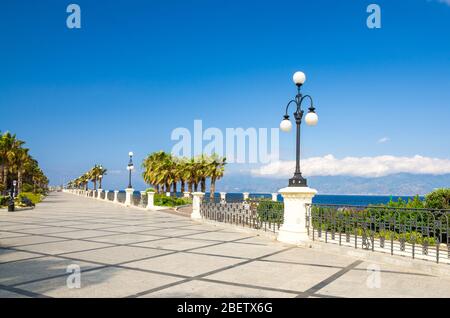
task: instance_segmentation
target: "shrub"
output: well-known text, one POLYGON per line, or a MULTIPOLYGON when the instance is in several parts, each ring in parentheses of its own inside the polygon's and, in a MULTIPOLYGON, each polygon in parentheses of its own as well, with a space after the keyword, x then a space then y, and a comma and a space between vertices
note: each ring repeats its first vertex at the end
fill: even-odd
POLYGON ((9 197, 7 196, 1 196, 0 194, 0 206, 4 206, 8 205, 8 201, 9 197))
POLYGON ((425 204, 423 200, 422 201, 418 195, 416 195, 413 199, 409 198, 408 201, 403 200, 400 196, 397 201, 395 201, 391 198, 389 202, 385 205, 388 207, 397 208, 425 208, 425 204))
POLYGON ((260 201, 257 207, 257 213, 258 217, 261 221, 268 222, 282 223, 283 221, 283 214, 284 212, 283 203, 279 202, 275 202, 268 199, 265 199, 260 201))
POLYGON ((19 205, 23 198, 27 198, 28 199, 34 204, 36 204, 42 201, 42 195, 29 192, 22 192, 16 197, 19 205))
POLYGON ((441 188, 443 189, 438 189, 430 193, 425 196, 425 204, 427 208, 436 209, 450 209, 450 188, 445 188, 447 189, 441 188))
POLYGON ((163 206, 172 207, 184 205, 193 203, 192 202, 192 200, 188 198, 184 198, 168 197, 164 194, 155 194, 154 199, 154 205, 159 206, 163 206))
POLYGON ((147 187, 146 192, 155 192, 155 189, 153 188, 148 188, 147 187))

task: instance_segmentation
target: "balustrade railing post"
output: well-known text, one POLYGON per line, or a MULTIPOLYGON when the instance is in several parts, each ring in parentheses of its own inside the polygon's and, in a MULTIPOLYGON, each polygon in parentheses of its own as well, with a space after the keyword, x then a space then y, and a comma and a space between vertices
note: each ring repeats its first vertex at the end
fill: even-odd
POLYGON ((151 210, 154 209, 155 205, 154 207, 154 196, 155 192, 147 192, 147 196, 148 196, 147 200, 147 204, 146 208, 147 210, 151 210))
POLYGON ((220 202, 222 203, 226 203, 226 192, 220 192, 220 202))
POLYGON ((118 199, 118 195, 119 191, 118 190, 114 190, 114 197, 113 202, 115 203, 119 203, 118 199))
POLYGON ((278 193, 272 193, 272 201, 277 202, 278 200, 278 193))

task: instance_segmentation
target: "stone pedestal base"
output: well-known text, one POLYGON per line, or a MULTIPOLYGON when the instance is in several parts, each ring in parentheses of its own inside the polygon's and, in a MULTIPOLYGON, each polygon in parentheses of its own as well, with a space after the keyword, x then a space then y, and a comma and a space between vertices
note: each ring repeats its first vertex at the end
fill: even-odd
POLYGON ((205 194, 206 193, 200 192, 195 192, 191 195, 193 195, 193 207, 191 215, 191 219, 196 220, 200 220, 202 219, 200 211, 200 205, 202 201, 205 194))
POLYGON ((126 206, 131 206, 132 204, 132 198, 134 190, 133 188, 127 188, 126 190, 125 188, 126 196, 124 204, 126 206))
POLYGON ((278 241, 290 244, 301 245, 307 244, 309 242, 309 238, 307 234, 306 223, 306 213, 307 211, 306 204, 311 204, 313 198, 317 192, 316 190, 306 187, 287 187, 278 191, 283 196, 284 204, 284 222, 280 229, 277 239, 278 241))

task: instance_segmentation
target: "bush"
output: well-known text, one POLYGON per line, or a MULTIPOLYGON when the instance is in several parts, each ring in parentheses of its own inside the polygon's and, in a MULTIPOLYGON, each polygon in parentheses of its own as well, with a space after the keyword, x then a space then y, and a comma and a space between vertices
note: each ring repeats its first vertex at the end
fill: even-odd
POLYGON ((443 187, 442 189, 438 189, 430 193, 425 196, 425 204, 427 208, 434 209, 450 209, 450 188, 445 189, 443 187))
POLYGON ((283 216, 284 212, 283 203, 281 202, 275 202, 268 199, 264 199, 260 201, 257 207, 257 214, 259 219, 264 222, 277 223, 283 223, 283 216))
POLYGON ((0 206, 4 206, 8 205, 8 201, 9 197, 7 196, 1 196, 0 194, 0 206))
POLYGON ((188 198, 184 198, 168 197, 164 194, 155 194, 154 197, 154 205, 157 206, 163 206, 172 207, 184 205, 193 203, 192 202, 192 200, 188 198))
POLYGON ((408 201, 403 200, 400 196, 397 201, 395 201, 391 198, 389 202, 385 205, 388 207, 397 208, 425 208, 425 204, 423 200, 422 201, 418 195, 417 195, 412 199, 408 199, 408 201))
POLYGON ((19 206, 24 198, 25 198, 31 201, 34 205, 42 201, 42 195, 29 192, 21 192, 16 199, 19 206))
POLYGON ((155 189, 153 188, 148 188, 147 187, 146 192, 155 192, 155 189))

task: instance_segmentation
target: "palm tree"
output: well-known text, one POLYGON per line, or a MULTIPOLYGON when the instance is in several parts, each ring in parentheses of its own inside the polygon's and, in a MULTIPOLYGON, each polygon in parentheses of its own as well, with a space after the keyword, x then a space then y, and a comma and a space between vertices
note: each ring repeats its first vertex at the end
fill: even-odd
POLYGON ((1 136, 0 149, 0 158, 1 170, 0 174, 2 185, 3 190, 7 189, 10 181, 7 174, 13 173, 15 167, 12 167, 21 148, 24 143, 23 141, 17 139, 15 133, 13 136, 10 132, 6 132, 1 136))
POLYGON ((221 158, 216 155, 210 157, 203 155, 193 158, 177 158, 163 151, 159 151, 148 155, 142 162, 143 171, 142 175, 145 182, 154 186, 157 193, 160 193, 161 191, 168 192, 172 189, 173 194, 177 192, 177 184, 180 183, 181 191, 184 192, 187 184, 189 192, 198 191, 198 185, 200 185, 202 193, 206 191, 206 184, 207 178, 211 178, 211 191, 213 196, 214 194, 216 181, 222 177, 224 172, 225 158, 221 158))
POLYGON ((207 174, 211 179, 210 186, 210 198, 212 199, 214 198, 216 181, 223 177, 225 168, 224 169, 226 162, 226 158, 224 157, 220 157, 216 154, 213 154, 209 159, 209 163, 206 168, 207 174))

